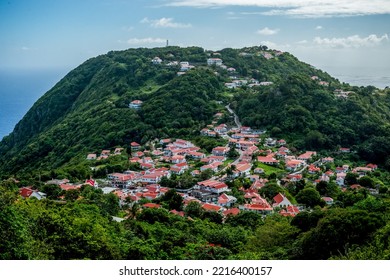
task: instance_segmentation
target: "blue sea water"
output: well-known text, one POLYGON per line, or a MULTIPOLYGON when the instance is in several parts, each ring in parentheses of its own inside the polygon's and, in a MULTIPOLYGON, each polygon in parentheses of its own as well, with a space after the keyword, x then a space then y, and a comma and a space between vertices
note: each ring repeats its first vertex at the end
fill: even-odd
POLYGON ((0 140, 5 136, 12 132, 15 126, 38 99, 47 91, 52 87, 66 74, 66 70, 62 69, 26 70, 6 69, 0 69, 0 140))

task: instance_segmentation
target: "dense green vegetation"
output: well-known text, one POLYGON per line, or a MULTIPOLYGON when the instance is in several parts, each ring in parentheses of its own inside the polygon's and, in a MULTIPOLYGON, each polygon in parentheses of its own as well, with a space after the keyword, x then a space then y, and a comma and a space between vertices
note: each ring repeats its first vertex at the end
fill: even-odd
POLYGON ((0 192, 0 259, 326 259, 330 258, 343 259, 389 259, 389 204, 386 200, 375 198, 369 195, 350 206, 344 208, 338 207, 323 209, 316 207, 311 211, 302 212, 293 218, 281 216, 277 214, 264 218, 260 215, 252 212, 242 212, 236 216, 229 216, 222 224, 222 216, 215 212, 205 212, 195 201, 184 207, 180 196, 172 190, 158 200, 166 208, 141 210, 136 206, 118 209, 118 197, 101 194, 100 190, 85 186, 76 195, 79 199, 64 203, 54 200, 23 199, 17 196, 15 186, 3 182, 0 192), (125 210, 128 219, 120 223, 112 220, 112 215, 116 215, 125 210), (169 209, 184 210, 184 217, 168 213, 169 209))

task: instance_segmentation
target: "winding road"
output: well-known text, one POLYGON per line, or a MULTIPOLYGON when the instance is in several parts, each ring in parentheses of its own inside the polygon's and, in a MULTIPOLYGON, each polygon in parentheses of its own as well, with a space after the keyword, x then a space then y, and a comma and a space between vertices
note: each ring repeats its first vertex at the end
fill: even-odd
POLYGON ((229 113, 233 114, 234 118, 234 120, 238 128, 241 128, 242 126, 239 120, 239 118, 234 111, 230 108, 230 104, 229 104, 226 106, 225 107, 229 112, 229 113))

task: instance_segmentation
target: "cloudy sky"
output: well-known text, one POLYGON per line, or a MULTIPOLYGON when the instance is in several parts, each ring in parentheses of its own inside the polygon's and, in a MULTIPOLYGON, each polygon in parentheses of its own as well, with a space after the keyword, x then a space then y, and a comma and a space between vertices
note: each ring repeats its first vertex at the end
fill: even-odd
POLYGON ((0 0, 0 68, 65 68, 70 70, 89 58, 113 50, 141 47, 156 47, 165 45, 168 38, 170 45, 187 46, 195 45, 214 50, 230 47, 236 48, 264 44, 271 48, 290 52, 305 62, 332 72, 336 68, 361 74, 370 71, 378 71, 378 75, 390 76, 390 0, 68 0, 64 1, 42 0, 0 0))

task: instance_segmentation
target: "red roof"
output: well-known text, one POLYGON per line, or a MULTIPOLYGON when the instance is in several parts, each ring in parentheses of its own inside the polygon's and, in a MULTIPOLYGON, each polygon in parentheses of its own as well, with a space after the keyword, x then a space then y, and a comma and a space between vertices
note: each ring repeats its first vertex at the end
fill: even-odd
POLYGON ((250 210, 267 211, 272 211, 272 209, 269 205, 259 204, 245 204, 244 207, 250 210))
POLYGON ((229 187, 223 182, 220 182, 215 180, 209 179, 211 180, 207 180, 199 182, 198 183, 199 186, 205 186, 217 189, 225 188, 229 187))
POLYGON ((284 200, 284 196, 280 193, 279 193, 272 199, 276 202, 275 203, 279 204, 280 203, 284 200))
POLYGON ((19 192, 19 193, 22 197, 27 198, 31 196, 34 191, 31 189, 27 187, 24 187, 20 189, 19 192))
POLYGON ((142 206, 145 208, 160 208, 160 205, 155 203, 147 203, 142 206))
POLYGON ((240 213, 240 210, 237 208, 230 208, 232 209, 225 210, 223 213, 223 215, 228 216, 228 215, 232 215, 234 216, 240 213))
POLYGON ((170 213, 181 216, 181 217, 185 217, 184 216, 185 213, 183 211, 171 210, 170 213))
POLYGON ((219 206, 214 204, 204 203, 202 206, 202 208, 206 210, 207 211, 219 211, 222 207, 219 206))

